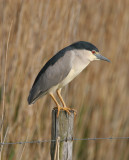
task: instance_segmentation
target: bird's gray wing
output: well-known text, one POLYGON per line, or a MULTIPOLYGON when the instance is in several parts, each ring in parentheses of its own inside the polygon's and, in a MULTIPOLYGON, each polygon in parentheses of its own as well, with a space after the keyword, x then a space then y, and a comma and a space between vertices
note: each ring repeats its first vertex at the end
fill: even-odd
POLYGON ((36 99, 37 99, 43 95, 47 93, 47 92, 51 87, 55 86, 59 83, 67 76, 70 71, 72 66, 71 61, 72 63, 72 55, 71 51, 66 51, 61 50, 61 51, 57 53, 54 57, 51 58, 41 70, 36 78, 31 90, 28 98, 28 102, 29 104, 34 103, 36 99))

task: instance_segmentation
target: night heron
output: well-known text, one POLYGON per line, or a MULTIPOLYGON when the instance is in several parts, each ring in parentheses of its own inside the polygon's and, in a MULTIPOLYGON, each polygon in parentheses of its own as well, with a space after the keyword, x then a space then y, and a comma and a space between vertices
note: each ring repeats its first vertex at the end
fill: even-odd
POLYGON ((48 61, 41 70, 37 76, 31 89, 30 92, 28 99, 28 104, 32 104, 38 99, 48 93, 50 94, 56 105, 58 110, 57 117, 59 114, 60 110, 64 110, 69 113, 71 109, 67 107, 61 95, 61 89, 67 84, 75 78, 83 69, 87 67, 87 66, 91 61, 98 60, 102 60, 110 62, 111 61, 100 54, 98 49, 92 44, 88 42, 80 41, 79 41, 68 46, 61 50, 48 61), (57 92, 57 94, 63 106, 60 106, 53 94, 55 92, 57 92))

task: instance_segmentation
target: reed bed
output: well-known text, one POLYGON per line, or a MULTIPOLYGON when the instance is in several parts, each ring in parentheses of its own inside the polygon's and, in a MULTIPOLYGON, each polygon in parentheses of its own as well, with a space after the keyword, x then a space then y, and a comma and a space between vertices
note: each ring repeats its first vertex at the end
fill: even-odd
MULTIPOLYGON (((97 61, 92 63, 75 79, 63 89, 63 96, 69 106, 73 107, 79 112, 75 119, 74 134, 76 138, 113 137, 122 137, 129 136, 129 60, 129 0, 110 0, 106 1, 88 0, 67 0, 63 1, 57 0, 40 1, 30 0, 27 1, 23 0, 19 1, 15 0, 4 0, 0 2, 0 37, 1 41, 0 46, 0 123, 1 125, 3 112, 5 113, 1 131, 0 132, 2 141, 4 137, 6 142, 11 141, 42 140, 51 138, 51 111, 54 106, 54 104, 49 96, 45 96, 39 100, 32 106, 28 106, 27 101, 28 94, 36 75, 49 58, 50 58, 58 51, 69 44, 80 40, 89 41, 97 46, 102 54, 111 60, 111 63, 97 61), (7 45, 9 34, 11 24, 12 24, 8 46, 8 53, 7 50, 7 45), (4 112, 3 109, 3 95, 5 94, 4 103, 4 112), (6 80, 5 77, 5 66, 6 68, 6 80), (6 59, 6 52, 7 54, 7 62, 6 59), (5 85, 5 92, 4 91, 4 83, 5 85)), ((100 141, 80 141, 74 142, 73 157, 74 160, 82 160, 86 159, 91 160, 115 160, 125 160, 129 159, 129 140, 102 140, 100 141)), ((1 153, 1 159, 5 160, 7 159, 11 160, 22 159, 26 160, 30 159, 35 160, 46 159, 50 159, 50 143, 41 143, 43 144, 10 145, 4 146, 1 153)))

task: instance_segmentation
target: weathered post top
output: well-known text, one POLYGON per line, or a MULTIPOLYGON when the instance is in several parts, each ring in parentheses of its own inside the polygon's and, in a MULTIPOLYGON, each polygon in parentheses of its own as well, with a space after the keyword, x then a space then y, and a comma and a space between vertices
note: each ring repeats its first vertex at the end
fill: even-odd
MULTIPOLYGON (((56 138, 60 137, 60 140, 64 139, 68 140, 66 139, 72 139, 73 137, 73 132, 74 116, 74 111, 71 110, 70 113, 71 113, 70 115, 64 111, 61 110, 58 118, 57 115, 57 110, 53 109, 52 112, 52 119, 51 136, 52 141, 54 139, 58 139, 56 138)), ((73 141, 63 141, 59 143, 59 160, 72 160, 72 153, 73 141)), ((51 160, 54 160, 54 157, 57 150, 56 149, 56 143, 58 142, 51 142, 51 160)), ((57 155, 56 157, 58 157, 57 155)), ((57 158, 56 160, 58 160, 57 158)))

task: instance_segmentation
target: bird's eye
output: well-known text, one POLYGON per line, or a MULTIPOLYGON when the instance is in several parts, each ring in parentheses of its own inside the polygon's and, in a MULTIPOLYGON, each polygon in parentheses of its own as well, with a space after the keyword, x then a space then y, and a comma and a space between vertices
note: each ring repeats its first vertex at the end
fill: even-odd
POLYGON ((92 50, 92 53, 95 54, 97 52, 94 50, 92 50))

